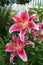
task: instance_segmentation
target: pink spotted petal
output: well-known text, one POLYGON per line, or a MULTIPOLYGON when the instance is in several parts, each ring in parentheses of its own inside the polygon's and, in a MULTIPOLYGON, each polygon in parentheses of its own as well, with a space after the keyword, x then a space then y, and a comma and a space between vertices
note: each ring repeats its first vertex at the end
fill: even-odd
POLYGON ((17 43, 17 39, 16 35, 12 35, 12 39, 15 43, 16 44, 17 43))
POLYGON ((18 23, 14 24, 10 27, 9 32, 9 33, 13 33, 11 32, 22 30, 22 25, 18 23))
POLYGON ((18 23, 21 22, 20 16, 19 18, 17 15, 14 15, 12 18, 14 21, 18 23))
POLYGON ((38 17, 36 16, 38 15, 34 14, 30 16, 29 21, 31 21, 36 18, 38 17))
POLYGON ((18 37, 17 40, 17 46, 23 46, 24 44, 20 39, 20 37, 18 37))
POLYGON ((36 24, 32 21, 30 21, 28 25, 28 26, 31 30, 31 28, 38 30, 39 30, 39 28, 37 24, 36 24))
POLYGON ((20 18, 24 21, 28 21, 29 19, 29 17, 28 12, 22 12, 20 17, 22 17, 20 18))
POLYGON ((10 63, 13 63, 13 59, 17 53, 15 52, 11 54, 10 59, 10 63))
POLYGON ((27 61, 27 57, 24 49, 20 50, 18 50, 18 54, 21 59, 25 62, 27 61))
POLYGON ((14 45, 13 43, 8 43, 7 45, 6 43, 5 51, 12 52, 16 51, 15 50, 14 45))
POLYGON ((22 42, 23 41, 24 42, 25 37, 26 29, 22 29, 24 30, 21 30, 19 35, 22 42))

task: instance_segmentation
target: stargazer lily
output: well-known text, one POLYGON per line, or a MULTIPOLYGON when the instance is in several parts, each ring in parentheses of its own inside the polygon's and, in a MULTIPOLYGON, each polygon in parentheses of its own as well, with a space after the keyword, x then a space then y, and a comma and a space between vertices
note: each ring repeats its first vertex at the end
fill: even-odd
POLYGON ((17 53, 18 55, 25 63, 27 60, 27 56, 25 52, 24 47, 25 45, 32 44, 32 45, 35 44, 31 41, 26 42, 22 42, 20 39, 20 37, 15 37, 17 36, 13 35, 12 38, 14 42, 12 43, 10 43, 6 44, 6 46, 5 51, 9 52, 13 52, 12 53, 10 57, 10 63, 13 63, 13 58, 14 58, 17 53))
POLYGON ((37 17, 36 14, 33 14, 33 15, 29 17, 28 12, 21 12, 20 16, 15 15, 12 17, 15 22, 16 20, 16 23, 11 26, 9 30, 10 34, 11 33, 15 31, 20 31, 20 35, 19 33, 20 37, 20 38, 23 42, 24 40, 24 35, 27 29, 28 29, 28 30, 32 28, 38 30, 39 30, 38 26, 33 22, 33 18, 34 19, 37 17))

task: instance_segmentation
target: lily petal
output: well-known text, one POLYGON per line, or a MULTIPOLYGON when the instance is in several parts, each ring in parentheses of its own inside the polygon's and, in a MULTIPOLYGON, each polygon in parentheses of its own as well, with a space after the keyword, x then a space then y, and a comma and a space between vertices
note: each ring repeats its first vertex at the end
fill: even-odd
POLYGON ((20 39, 20 37, 17 37, 17 44, 16 42, 17 46, 23 46, 24 44, 20 39))
POLYGON ((18 23, 21 22, 20 16, 19 18, 17 15, 14 15, 12 18, 14 21, 18 23))
POLYGON ((24 37, 26 30, 27 29, 22 29, 24 30, 21 30, 19 35, 22 42, 23 41, 24 43, 25 35, 24 37))
POLYGON ((28 12, 22 12, 20 17, 22 17, 20 18, 24 21, 28 21, 29 19, 29 17, 28 12))
POLYGON ((25 43, 24 46, 30 44, 28 45, 33 45, 35 44, 31 41, 29 41, 25 43))
POLYGON ((37 17, 37 16, 38 15, 34 14, 30 16, 29 21, 31 21, 37 17))
POLYGON ((9 32, 9 33, 13 33, 11 32, 22 30, 22 25, 19 23, 15 23, 17 24, 14 24, 10 27, 9 32))
POLYGON ((6 46, 5 51, 12 52, 16 51, 15 50, 14 45, 13 43, 10 43, 6 44, 6 46))
POLYGON ((37 24, 36 24, 32 21, 30 21, 28 25, 29 28, 33 28, 34 29, 39 30, 39 28, 37 24))
POLYGON ((21 59, 25 62, 27 61, 27 57, 24 49, 20 50, 18 50, 18 54, 21 59))
POLYGON ((16 35, 12 35, 12 39, 15 43, 16 44, 17 43, 17 39, 16 35))
POLYGON ((15 52, 11 54, 10 59, 10 63, 13 63, 13 59, 17 53, 15 52))

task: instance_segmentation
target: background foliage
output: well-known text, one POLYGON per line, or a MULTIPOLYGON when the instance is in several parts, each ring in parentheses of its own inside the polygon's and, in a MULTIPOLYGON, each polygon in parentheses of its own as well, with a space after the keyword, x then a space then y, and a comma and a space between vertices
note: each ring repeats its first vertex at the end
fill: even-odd
MULTIPOLYGON (((10 62, 9 62, 10 53, 7 52, 5 52, 5 45, 13 40, 11 40, 11 37, 13 35, 9 34, 8 30, 9 30, 9 28, 15 22, 12 20, 12 17, 14 15, 13 11, 11 10, 11 6, 10 9, 6 10, 6 8, 2 10, 2 8, 0 8, 0 65, 14 65, 14 64, 10 64, 10 62), (9 22, 10 24, 7 25, 6 22, 9 22)), ((34 40, 33 41, 31 35, 29 33, 27 33, 27 36, 30 37, 30 40, 32 40, 32 41, 35 43, 35 48, 32 48, 32 46, 31 45, 25 46, 26 53, 28 58, 28 61, 25 63, 17 56, 14 58, 15 65, 43 65, 43 40, 41 44, 38 44, 38 40, 35 41, 34 40)), ((29 13, 31 15, 31 14, 36 13, 38 14, 39 20, 36 23, 38 22, 41 22, 43 20, 43 9, 40 8, 37 9, 37 8, 31 8, 31 9, 29 9, 29 13)), ((13 34, 15 34, 18 35, 19 32, 15 32, 13 34)), ((5 1, 3 0, 6 3, 5 1, 8 1, 8 0, 5 0, 5 1)), ((0 0, 0 3, 2 0, 0 0)), ((19 0, 16 0, 19 1, 19 0)), ((26 1, 25 1, 26 2, 26 1)), ((4 4, 3 4, 4 5, 4 4)))
POLYGON ((28 3, 32 0, 0 0, 0 4, 1 6, 5 6, 6 5, 4 4, 9 5, 10 2, 10 4, 14 3, 23 4, 28 3))

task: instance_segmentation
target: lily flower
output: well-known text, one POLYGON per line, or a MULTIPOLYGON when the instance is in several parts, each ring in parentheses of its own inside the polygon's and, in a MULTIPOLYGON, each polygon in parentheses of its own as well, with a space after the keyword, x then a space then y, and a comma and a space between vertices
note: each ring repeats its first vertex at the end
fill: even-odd
POLYGON ((15 43, 10 43, 6 44, 6 46, 5 51, 10 52, 12 53, 10 57, 10 63, 13 63, 13 59, 16 55, 17 53, 18 55, 25 63, 27 60, 27 56, 24 49, 24 46, 28 44, 33 44, 31 45, 35 44, 31 41, 26 42, 22 42, 20 39, 20 37, 17 37, 13 35, 12 38, 12 39, 14 42, 15 43))
POLYGON ((40 35, 39 40, 42 41, 43 41, 43 35, 40 35))
POLYGON ((39 31, 43 36, 43 20, 39 25, 39 31))
POLYGON ((10 22, 6 22, 7 25, 10 25, 10 22))
POLYGON ((39 40, 40 45, 43 40, 43 35, 40 35, 38 40, 39 40))
POLYGON ((39 30, 38 26, 33 22, 33 18, 34 19, 37 17, 36 14, 33 14, 33 15, 29 17, 28 12, 21 12, 20 16, 15 15, 15 16, 12 17, 15 22, 16 20, 16 23, 11 26, 9 30, 10 34, 11 33, 15 31, 20 31, 20 34, 19 34, 22 41, 24 40, 24 35, 27 29, 31 29, 32 28, 38 30, 39 30))
POLYGON ((32 30, 31 29, 31 33, 30 33, 34 40, 36 40, 36 38, 38 35, 38 31, 32 30))

